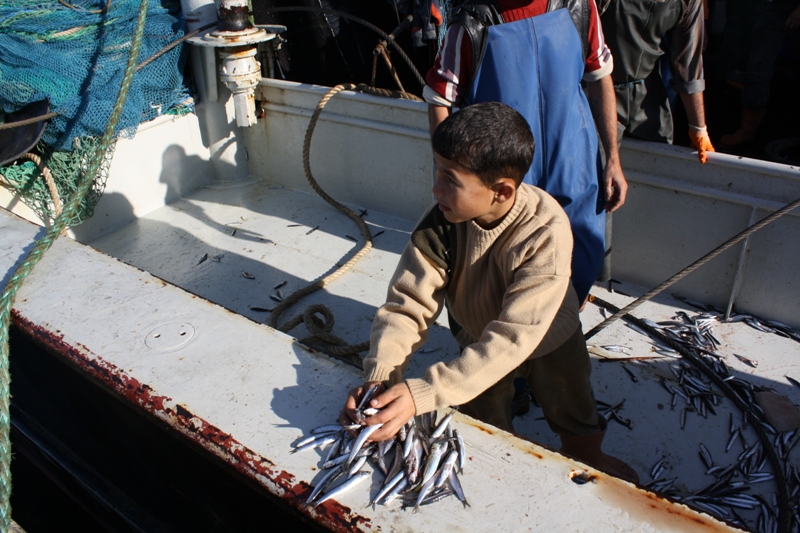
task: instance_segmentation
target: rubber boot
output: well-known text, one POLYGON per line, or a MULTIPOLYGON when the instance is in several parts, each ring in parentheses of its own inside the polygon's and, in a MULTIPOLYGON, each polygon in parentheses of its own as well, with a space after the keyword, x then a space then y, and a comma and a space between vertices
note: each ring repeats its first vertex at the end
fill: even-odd
POLYGON ((766 112, 743 108, 742 115, 741 126, 735 133, 723 135, 720 139, 720 143, 728 147, 736 147, 748 142, 752 142, 755 138, 756 133, 760 126, 766 112))
POLYGON ((637 485, 640 479, 635 470, 620 459, 606 454, 602 451, 601 445, 605 435, 605 431, 588 435, 572 435, 560 434, 562 444, 561 453, 585 463, 601 471, 637 485))

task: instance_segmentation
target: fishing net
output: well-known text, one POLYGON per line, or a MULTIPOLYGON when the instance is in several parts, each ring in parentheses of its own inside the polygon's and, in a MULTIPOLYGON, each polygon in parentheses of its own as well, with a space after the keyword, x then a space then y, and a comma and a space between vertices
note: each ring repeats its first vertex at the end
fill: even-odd
MULTIPOLYGON (((138 15, 139 2, 134 0, 32 0, 0 1, 0 113, 17 111, 28 103, 46 98, 58 116, 49 120, 38 148, 64 200, 76 189, 89 157, 93 157, 96 140, 102 136, 120 87, 138 15)), ((184 55, 182 46, 177 46, 140 70, 135 75, 114 137, 132 137, 140 123, 164 113, 185 113, 192 110, 186 104, 190 95, 183 78, 184 55)), ((184 28, 179 1, 160 0, 149 3, 139 64, 183 35, 184 28)), ((27 162, 0 169, 0 173, 22 196, 24 201, 43 218, 54 218, 53 207, 36 164, 27 162)), ((110 161, 105 160, 100 168, 93 191, 71 225, 87 218, 102 193, 110 161)))

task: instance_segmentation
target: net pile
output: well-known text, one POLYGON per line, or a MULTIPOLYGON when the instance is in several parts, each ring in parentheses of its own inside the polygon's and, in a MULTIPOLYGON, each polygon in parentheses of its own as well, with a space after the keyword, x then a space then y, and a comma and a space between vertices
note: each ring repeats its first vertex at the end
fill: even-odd
MULTIPOLYGON (((65 0, 15 0, 0 3, 0 111, 14 112, 31 102, 47 98, 53 111, 60 114, 49 121, 38 149, 52 173, 61 197, 66 201, 74 190, 98 139, 103 133, 120 87, 138 15, 139 2, 132 0, 65 0)), ((132 137, 140 123, 167 112, 186 112, 191 109, 183 105, 190 95, 183 78, 184 55, 182 46, 177 46, 137 72, 134 78, 114 137, 132 137)), ((184 26, 179 1, 163 0, 149 3, 139 64, 184 34, 184 26)), ((0 174, 18 190, 26 204, 44 218, 53 218, 54 210, 36 165, 30 161, 12 167, 0 168, 0 174)), ((94 192, 84 203, 72 225, 89 217, 102 192, 109 165, 108 156, 95 178, 94 192)))

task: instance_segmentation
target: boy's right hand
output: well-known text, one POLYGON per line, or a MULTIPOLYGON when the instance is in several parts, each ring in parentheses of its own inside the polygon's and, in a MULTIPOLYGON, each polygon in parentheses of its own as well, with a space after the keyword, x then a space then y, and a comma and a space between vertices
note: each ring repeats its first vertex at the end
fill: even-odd
POLYGON ((401 427, 416 415, 416 407, 408 385, 403 381, 392 386, 384 392, 378 391, 368 405, 381 411, 376 414, 367 418, 364 424, 368 425, 383 424, 381 428, 377 430, 371 435, 369 440, 377 442, 392 438, 397 434, 401 427))
POLYGON ((342 425, 349 425, 360 422, 356 411, 363 395, 373 386, 377 384, 379 386, 373 397, 375 397, 380 394, 385 390, 385 386, 379 382, 368 382, 349 391, 344 407, 340 414, 339 420, 342 425))

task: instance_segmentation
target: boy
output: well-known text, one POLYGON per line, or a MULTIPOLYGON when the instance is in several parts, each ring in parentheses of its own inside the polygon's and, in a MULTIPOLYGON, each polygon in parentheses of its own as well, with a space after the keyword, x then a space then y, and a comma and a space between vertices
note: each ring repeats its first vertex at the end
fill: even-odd
POLYGON ((502 103, 473 104, 445 119, 432 136, 436 173, 433 193, 437 202, 421 219, 403 253, 389 289, 386 304, 379 309, 372 327, 370 352, 364 361, 367 383, 349 392, 341 420, 354 419, 358 399, 371 384, 382 383, 378 396, 369 405, 383 410, 366 420, 366 425, 384 424, 370 439, 378 441, 390 438, 414 415, 458 404, 464 413, 512 432, 511 409, 515 377, 526 377, 552 429, 561 435, 562 451, 612 474, 636 481, 636 474, 629 466, 601 452, 604 419, 598 415, 589 378, 591 365, 579 321, 577 296, 570 282, 572 241, 569 219, 555 200, 538 188, 520 184, 533 158, 534 140, 527 122, 520 114, 502 103), (463 350, 456 360, 432 364, 423 379, 401 380, 412 354, 426 341, 428 328, 446 304, 453 334, 463 350))

